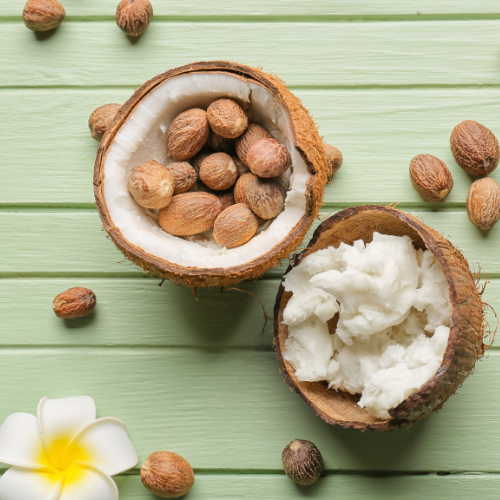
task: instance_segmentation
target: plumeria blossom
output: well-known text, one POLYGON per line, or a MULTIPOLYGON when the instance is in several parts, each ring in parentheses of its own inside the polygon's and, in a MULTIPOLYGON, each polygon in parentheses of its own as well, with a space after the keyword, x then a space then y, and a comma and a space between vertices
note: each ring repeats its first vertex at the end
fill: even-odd
POLYGON ((111 477, 135 466, 138 461, 137 453, 128 436, 126 427, 120 420, 109 417, 96 419, 96 408, 93 399, 89 395, 59 399, 42 399, 38 405, 37 416, 25 413, 15 413, 9 416, 0 427, 0 462, 11 465, 0 479, 0 500, 118 500, 119 495, 117 486, 111 477))

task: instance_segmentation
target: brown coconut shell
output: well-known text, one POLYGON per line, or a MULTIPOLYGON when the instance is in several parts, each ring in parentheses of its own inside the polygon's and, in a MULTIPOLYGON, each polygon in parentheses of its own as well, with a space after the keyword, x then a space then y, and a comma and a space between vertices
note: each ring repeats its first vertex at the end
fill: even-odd
POLYGON ((316 125, 309 113, 298 98, 291 92, 279 78, 246 65, 223 61, 194 63, 170 70, 154 78, 142 85, 122 107, 100 143, 95 163, 94 176, 94 190, 97 206, 104 228, 115 244, 129 260, 140 266, 143 270, 178 283, 183 283, 192 288, 203 286, 222 286, 234 284, 247 279, 255 279, 287 257, 300 243, 319 212, 328 175, 325 153, 316 125), (295 146, 300 153, 309 171, 307 184, 305 213, 287 237, 267 253, 243 265, 227 268, 207 268, 185 267, 170 262, 148 253, 128 241, 114 224, 107 207, 104 191, 104 166, 107 154, 117 134, 132 112, 149 93, 167 80, 183 74, 205 72, 224 73, 262 86, 272 93, 275 100, 282 105, 290 120, 290 132, 295 146))
POLYGON ((283 322, 283 311, 293 293, 285 291, 282 282, 277 295, 274 318, 274 341, 280 367, 286 381, 323 420, 330 424, 348 428, 388 431, 396 427, 407 427, 436 410, 454 393, 473 369, 476 361, 484 353, 485 347, 483 343, 485 321, 481 293, 462 253, 440 234, 412 216, 394 208, 367 205, 346 209, 329 218, 318 227, 306 249, 293 260, 287 271, 298 265, 304 258, 312 253, 330 246, 338 247, 342 243, 351 244, 361 238, 365 243, 372 241, 374 232, 397 236, 408 235, 416 249, 431 249, 446 278, 452 307, 449 341, 440 368, 432 379, 396 407, 389 410, 392 419, 384 420, 372 416, 356 404, 360 396, 328 389, 325 382, 302 382, 296 378, 294 368, 282 357, 289 328, 283 322))

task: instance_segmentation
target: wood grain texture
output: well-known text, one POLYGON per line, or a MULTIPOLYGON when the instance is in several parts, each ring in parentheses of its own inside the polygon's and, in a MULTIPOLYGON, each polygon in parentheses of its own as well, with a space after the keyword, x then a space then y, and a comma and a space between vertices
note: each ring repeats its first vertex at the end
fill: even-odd
POLYGON ((174 22, 160 21, 153 23, 139 40, 131 43, 111 20, 97 23, 80 22, 64 23, 54 32, 37 36, 18 22, 4 23, 0 34, 0 43, 3 48, 0 86, 95 85, 138 85, 164 70, 199 60, 229 59, 254 66, 262 66, 265 71, 277 74, 291 86, 412 85, 475 85, 497 84, 499 75, 497 42, 500 20, 451 21, 336 22, 259 23, 255 22, 174 22))
MULTIPOLYGON (((449 137, 454 126, 465 119, 473 119, 485 124, 500 136, 500 89, 416 89, 295 90, 315 119, 325 140, 339 147, 343 153, 344 163, 325 192, 325 203, 339 204, 404 202, 414 204, 426 204, 411 185, 408 168, 411 157, 421 153, 428 153, 440 157, 451 170, 455 184, 452 192, 440 206, 464 205, 472 178, 456 164, 449 146, 449 137)), ((133 89, 32 89, 0 91, 0 135, 3 139, 0 155, 0 164, 5 165, 0 186, 0 204, 66 204, 93 203, 92 178, 94 158, 98 143, 90 137, 87 122, 92 111, 100 105, 112 102, 124 103, 131 95, 133 89)), ((500 182, 500 168, 493 172, 492 177, 500 182)))
POLYGON ((140 348, 26 348, 0 350, 0 377, 7 382, 3 385, 0 422, 15 411, 35 412, 38 401, 43 395, 52 398, 89 394, 95 399, 99 416, 113 416, 124 421, 142 462, 152 451, 167 449, 183 455, 195 468, 265 469, 281 469, 281 451, 293 438, 312 440, 321 450, 327 469, 343 471, 500 471, 500 435, 495 432, 500 396, 494 382, 500 375, 500 353, 494 352, 478 364, 476 371, 437 414, 433 414, 409 429, 387 433, 362 432, 331 427, 316 417, 297 395, 290 391, 279 372, 275 353, 232 349, 140 348))
MULTIPOLYGON (((0 278, 0 316, 3 325, 0 345, 4 347, 13 346, 110 346, 235 347, 265 350, 272 350, 272 317, 274 304, 280 280, 270 279, 243 283, 237 286, 242 291, 198 290, 198 302, 190 290, 165 281, 159 288, 159 280, 144 279, 74 278, 39 279, 34 278, 0 278), (97 295, 97 306, 92 315, 78 320, 64 321, 56 317, 51 308, 53 297, 60 292, 77 285, 91 288, 97 295), (270 320, 265 324, 262 308, 255 297, 248 294, 252 292, 262 302, 270 320)), ((486 289, 484 297, 500 314, 500 279, 493 279, 486 289)), ((491 310, 487 315, 491 325, 496 322, 491 310)), ((495 344, 500 347, 500 337, 495 344)))
MULTIPOLYGON (((263 0, 253 0, 249 2, 236 2, 228 0, 208 0, 201 2, 194 0, 155 0, 154 5, 155 16, 180 17, 216 16, 220 17, 233 16, 359 16, 408 15, 451 14, 455 15, 466 14, 488 14, 499 13, 498 3, 493 0, 484 0, 471 2, 467 0, 459 0, 454 2, 450 0, 440 0, 436 1, 428 0, 402 0, 398 2, 387 0, 376 2, 365 0, 355 2, 344 0, 333 2, 326 0, 295 0, 291 2, 287 0, 277 0, 270 2, 263 0)), ((113 16, 116 10, 117 0, 112 0, 65 0, 64 5, 68 16, 113 16)), ((0 5, 0 16, 20 17, 26 0, 10 0, 0 5)))
MULTIPOLYGON (((110 240, 100 230, 101 224, 97 211, 63 212, 0 212, 0 276, 57 276, 66 275, 83 276, 87 275, 122 276, 143 276, 142 271, 123 257, 110 240)), ((413 213, 424 220, 427 224, 451 238, 452 243, 462 249, 471 266, 478 262, 484 274, 500 274, 500 262, 498 258, 498 249, 500 245, 500 223, 489 231, 481 231, 469 222, 465 211, 459 212, 415 212, 413 213)), ((282 276, 283 266, 275 273, 271 272, 266 276, 282 276)), ((320 213, 322 219, 335 212, 329 211, 320 213)), ((312 235, 314 226, 304 240, 305 244, 312 235)))

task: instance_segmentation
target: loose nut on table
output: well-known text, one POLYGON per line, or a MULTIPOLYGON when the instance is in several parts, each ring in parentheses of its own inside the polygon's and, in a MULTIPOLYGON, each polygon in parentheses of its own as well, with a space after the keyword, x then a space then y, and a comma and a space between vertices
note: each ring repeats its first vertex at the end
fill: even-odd
POLYGON ((422 154, 416 156, 411 160, 409 170, 412 184, 416 191, 427 201, 435 202, 442 201, 451 191, 453 187, 453 179, 451 174, 445 163, 434 155, 422 154))
POLYGON ((153 16, 153 9, 149 0, 122 0, 117 7, 116 16, 116 23, 128 36, 137 37, 144 33, 151 21, 153 16))
POLYGON ((53 310, 57 316, 63 319, 75 319, 83 317, 91 313, 96 304, 96 297, 93 291, 89 289, 81 287, 75 287, 67 290, 56 296, 53 301, 53 310))
POLYGON ((22 16, 25 24, 30 30, 38 32, 48 31, 57 28, 62 23, 65 17, 65 11, 62 5, 56 0, 29 0, 25 5, 22 16))
POLYGON ((113 103, 101 106, 93 111, 89 119, 88 125, 93 138, 100 141, 106 132, 123 105, 113 103))
POLYGON ((469 219, 472 223, 481 229, 486 230, 491 229, 500 219, 500 184, 492 178, 487 177, 477 180, 470 186, 467 198, 467 211, 469 219))
POLYGON ((282 457, 283 468, 287 476, 298 485, 310 485, 316 482, 319 478, 323 469, 322 457, 317 447, 310 441, 298 439, 293 441, 283 450, 282 457))
POLYGON ((342 166, 343 160, 343 156, 340 150, 334 146, 323 142, 323 147, 325 152, 327 164, 330 170, 330 174, 334 174, 342 166))

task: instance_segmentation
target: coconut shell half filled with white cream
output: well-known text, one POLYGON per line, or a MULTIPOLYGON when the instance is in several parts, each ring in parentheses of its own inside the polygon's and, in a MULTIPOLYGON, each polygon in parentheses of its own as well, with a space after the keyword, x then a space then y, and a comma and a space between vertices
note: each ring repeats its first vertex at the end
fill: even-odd
MULTIPOLYGON (((476 361, 484 352, 484 315, 481 293, 464 257, 448 240, 416 218, 397 209, 374 206, 360 206, 342 211, 331 217, 320 225, 305 250, 294 258, 282 282, 276 299, 274 325, 274 340, 280 367, 286 381, 324 421, 333 425, 364 430, 369 429, 386 431, 396 427, 407 427, 439 408, 456 391, 473 369, 476 361), (441 274, 442 288, 449 293, 448 323, 446 329, 450 331, 442 346, 442 362, 436 364, 430 379, 393 407, 388 407, 383 418, 375 416, 362 406, 361 395, 353 391, 328 389, 329 384, 321 379, 306 382, 304 376, 298 377, 296 372, 302 368, 290 361, 291 357, 287 350, 292 344, 286 342, 292 337, 291 330, 284 319, 286 308, 293 296, 293 292, 285 290, 287 275, 295 269, 308 257, 327 248, 332 253, 343 244, 365 248, 373 241, 388 239, 385 235, 402 236, 413 253, 422 256, 428 249, 433 255, 427 254, 434 262, 435 272, 441 274)), ((339 319, 338 315, 330 320, 323 318, 328 332, 334 340, 339 319)), ((307 329, 302 328, 301 335, 308 336, 307 329)), ((341 274, 330 274, 333 278, 341 274)), ((345 304, 344 310, 351 305, 345 304)))
POLYGON ((248 66, 227 62, 199 62, 168 71, 145 83, 122 108, 101 142, 95 163, 94 190, 98 209, 105 229, 113 241, 126 257, 146 271, 191 287, 230 285, 246 279, 255 279, 277 264, 299 245, 319 211, 326 182, 329 174, 321 139, 312 118, 296 96, 292 94, 278 78, 248 66), (276 217, 262 226, 255 236, 237 248, 225 248, 206 237, 181 238, 162 231, 158 223, 157 215, 139 206, 127 190, 127 178, 132 168, 146 161, 154 160, 167 166, 172 160, 167 149, 167 133, 172 120, 181 113, 192 108, 206 109, 213 101, 226 97, 237 102, 244 110, 250 122, 260 124, 276 139, 287 148, 291 156, 292 167, 279 179, 286 193, 285 209, 276 217))

